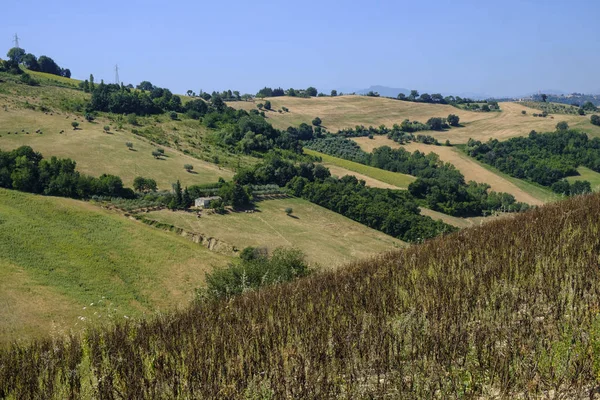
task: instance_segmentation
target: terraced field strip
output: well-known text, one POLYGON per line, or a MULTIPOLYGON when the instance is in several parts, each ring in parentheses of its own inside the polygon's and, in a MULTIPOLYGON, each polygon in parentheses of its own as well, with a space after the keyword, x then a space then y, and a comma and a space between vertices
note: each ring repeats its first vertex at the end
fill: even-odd
POLYGON ((396 187, 406 189, 410 183, 417 179, 409 175, 387 171, 377 168, 346 160, 308 149, 304 149, 304 152, 309 155, 318 156, 322 158, 324 164, 330 164, 355 172, 396 187))
POLYGON ((534 205, 539 205, 545 202, 553 200, 551 193, 527 182, 501 175, 485 167, 480 163, 463 153, 458 149, 454 147, 428 145, 414 142, 402 146, 384 136, 377 136, 373 139, 363 138, 357 138, 353 139, 366 151, 370 151, 374 148, 386 145, 394 148, 398 148, 402 147, 411 152, 418 150, 427 154, 431 152, 438 154, 441 160, 453 164, 464 175, 467 182, 472 180, 477 182, 489 184, 494 191, 511 193, 519 201, 534 205))

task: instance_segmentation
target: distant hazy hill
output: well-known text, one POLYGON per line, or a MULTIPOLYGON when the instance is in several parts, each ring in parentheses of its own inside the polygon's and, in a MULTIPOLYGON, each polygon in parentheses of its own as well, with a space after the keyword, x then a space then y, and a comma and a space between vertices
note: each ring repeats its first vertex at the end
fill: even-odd
POLYGON ((410 95, 410 90, 405 88, 393 88, 379 85, 375 85, 365 89, 363 89, 356 91, 356 94, 366 94, 371 91, 379 93, 382 97, 397 97, 400 92, 406 95, 410 95))

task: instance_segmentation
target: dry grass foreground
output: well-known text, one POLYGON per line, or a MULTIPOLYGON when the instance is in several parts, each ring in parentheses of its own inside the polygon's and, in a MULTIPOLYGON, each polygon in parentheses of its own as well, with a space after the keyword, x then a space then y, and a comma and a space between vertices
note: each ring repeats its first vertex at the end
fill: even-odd
POLYGON ((256 211, 252 213, 237 212, 226 215, 203 215, 198 219, 195 213, 164 210, 144 214, 147 218, 179 227, 187 231, 202 233, 217 238, 242 249, 248 246, 264 247, 270 250, 280 247, 296 247, 305 253, 308 261, 326 268, 336 267, 344 263, 371 256, 396 248, 407 246, 404 242, 372 229, 333 212, 302 199, 294 198, 258 201, 256 211), (293 211, 289 217, 284 210, 291 207, 293 211))
POLYGON ((86 202, 62 198, 47 197, 0 189, 0 343, 19 339, 60 334, 92 324, 113 322, 126 316, 131 317, 188 304, 194 295, 194 290, 204 284, 204 273, 214 266, 225 265, 229 259, 181 237, 152 228, 86 202))
POLYGON ((83 341, 76 337, 67 340, 47 341, 0 351, 0 365, 6 366, 0 376, 0 395, 15 398, 170 398, 294 398, 311 399, 350 398, 591 398, 598 383, 600 348, 600 271, 597 254, 600 249, 600 195, 592 195, 548 205, 516 217, 465 230, 331 272, 245 294, 230 301, 199 303, 182 312, 88 332, 83 341))
MULTIPOLYGON (((317 116, 322 119, 322 125, 332 132, 345 128, 353 128, 357 125, 372 126, 400 124, 404 119, 416 120, 425 123, 430 117, 446 117, 451 113, 459 116, 462 127, 454 128, 444 132, 427 132, 442 142, 449 140, 454 144, 466 143, 469 138, 485 141, 492 137, 501 140, 516 136, 527 135, 532 129, 541 132, 553 131, 558 121, 567 121, 570 127, 582 129, 594 136, 600 136, 600 128, 591 124, 589 116, 562 115, 551 115, 545 118, 533 117, 532 114, 540 111, 514 103, 499 103, 503 112, 476 112, 463 110, 449 105, 436 105, 362 96, 340 96, 307 98, 281 97, 268 98, 272 104, 272 111, 265 112, 271 122, 276 128, 285 129, 289 126, 296 126, 303 122, 309 124, 317 116), (289 108, 290 112, 278 113, 282 106, 289 108), (526 115, 521 114, 524 109, 526 115)), ((258 99, 253 102, 232 102, 228 104, 234 108, 255 109, 258 103, 264 103, 264 100, 258 99)))
POLYGON ((126 131, 115 131, 113 126, 111 133, 104 132, 103 127, 108 121, 87 122, 82 117, 67 113, 54 112, 53 115, 26 109, 8 108, 8 112, 0 108, 0 150, 10 150, 23 145, 28 145, 47 158, 53 156, 70 158, 76 161, 79 171, 96 177, 104 173, 113 174, 121 177, 126 185, 131 186, 136 175, 155 179, 160 189, 170 190, 172 184, 178 179, 185 185, 214 182, 220 177, 227 179, 231 177, 233 173, 214 164, 191 157, 171 148, 151 145, 147 140, 126 131), (159 159, 153 158, 152 153, 158 147, 165 149, 165 157, 159 159), (192 164, 195 172, 189 173, 182 167, 186 164, 192 164), (76 118, 81 128, 75 131, 70 123, 76 118), (133 142, 133 151, 126 148, 126 142, 133 142), (36 133, 41 128, 42 134, 36 133))
POLYGON ((499 192, 506 192, 511 194, 515 197, 517 201, 524 202, 531 205, 539 205, 544 203, 544 200, 532 195, 509 180, 485 168, 479 163, 453 147, 428 145, 421 143, 412 142, 405 145, 401 145, 384 136, 376 136, 372 139, 366 138, 354 138, 364 151, 370 152, 375 148, 385 146, 389 146, 393 148, 398 148, 402 147, 411 152, 418 150, 427 154, 432 152, 438 155, 442 161, 453 164, 465 177, 465 181, 475 181, 481 183, 486 183, 490 185, 492 190, 499 192))

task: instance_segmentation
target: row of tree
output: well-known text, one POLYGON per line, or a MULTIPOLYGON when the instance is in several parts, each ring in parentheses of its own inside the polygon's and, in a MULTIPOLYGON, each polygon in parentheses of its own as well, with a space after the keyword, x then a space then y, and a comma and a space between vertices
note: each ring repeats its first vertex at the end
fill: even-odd
POLYGON ((41 154, 36 152, 30 146, 23 146, 8 152, 0 151, 0 187, 33 193, 56 196, 82 199, 98 196, 129 198, 135 197, 133 190, 125 187, 121 179, 117 176, 104 174, 97 178, 82 174, 77 171, 75 161, 68 159, 61 159, 54 157, 45 160, 41 154))
POLYGON ((577 167, 584 166, 596 171, 600 171, 600 138, 591 139, 584 133, 565 129, 569 126, 560 125, 557 132, 539 134, 533 131, 526 137, 516 137, 502 142, 494 139, 484 143, 470 139, 465 147, 468 154, 483 162, 489 164, 514 177, 529 180, 545 186, 551 186, 565 177, 578 175, 577 167))
POLYGON ((525 204, 517 202, 511 194, 491 192, 490 185, 472 182, 465 182, 464 177, 452 164, 442 162, 435 153, 426 154, 418 151, 411 153, 403 149, 393 149, 388 146, 378 147, 371 153, 364 152, 354 141, 341 137, 330 136, 315 140, 306 143, 305 147, 331 155, 389 171, 403 173, 419 178, 408 187, 410 192, 415 198, 424 200, 427 207, 447 214, 466 217, 484 215, 498 210, 507 211, 522 211, 529 207, 525 204))
POLYGON ((454 228, 421 215, 417 203, 412 195, 406 191, 393 191, 367 187, 364 181, 358 181, 354 176, 347 176, 341 179, 331 177, 330 171, 320 164, 306 163, 295 164, 275 156, 270 156, 262 163, 250 168, 239 170, 233 180, 238 184, 276 184, 280 186, 287 186, 294 195, 308 200, 370 227, 406 241, 413 242, 436 236, 443 232, 451 232, 454 228))
POLYGON ((257 98, 272 97, 286 96, 295 97, 317 97, 318 93, 317 89, 313 87, 309 87, 305 89, 296 89, 292 88, 285 90, 280 87, 274 89, 269 87, 265 87, 260 89, 256 95, 257 98))
POLYGON ((68 78, 71 78, 71 71, 67 68, 62 68, 50 57, 43 55, 38 58, 34 55, 25 51, 24 49, 17 47, 13 47, 8 51, 7 56, 10 63, 18 65, 24 65, 28 70, 43 72, 68 78))

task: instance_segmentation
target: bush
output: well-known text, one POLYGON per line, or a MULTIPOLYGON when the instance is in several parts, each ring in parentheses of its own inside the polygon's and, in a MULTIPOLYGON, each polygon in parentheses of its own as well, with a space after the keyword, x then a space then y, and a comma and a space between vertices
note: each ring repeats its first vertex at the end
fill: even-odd
POLYGON ((177 120, 178 116, 178 114, 177 113, 173 111, 172 113, 171 111, 169 115, 172 120, 177 120))
POLYGON ((272 106, 270 101, 268 99, 264 104, 264 108, 267 110, 271 110, 272 106))
POLYGON ((526 115, 526 110, 522 110, 521 113, 522 115, 526 115))
POLYGON ((184 167, 184 168, 187 172, 191 172, 193 169, 194 168, 193 165, 189 164, 185 164, 184 167))
POLYGON ((79 126, 79 123, 77 121, 73 121, 71 124, 74 130, 77 130, 79 126))
POLYGON ((591 123, 594 125, 600 126, 600 116, 596 115, 592 115, 590 119, 591 123))
POLYGON ((108 133, 110 130, 110 126, 106 125, 103 127, 103 130, 108 133))
POLYGON ((23 73, 20 78, 20 80, 21 82, 30 86, 38 86, 39 84, 39 82, 37 81, 28 74, 27 73, 23 73))
POLYGON ((322 120, 318 117, 317 117, 312 120, 312 125, 316 126, 320 126, 322 122, 322 120))
POLYGON ((293 209, 290 207, 289 207, 285 209, 285 213, 288 215, 291 215, 293 213, 293 209))
POLYGON ((556 130, 559 131, 565 131, 569 129, 568 123, 566 121, 562 121, 556 124, 556 130))
POLYGON ((453 114, 449 114, 447 118, 447 122, 452 126, 459 126, 459 120, 460 120, 458 116, 453 114))
POLYGON ((127 148, 131 150, 132 148, 133 150, 133 143, 131 142, 127 142, 125 143, 127 148))
POLYGON ((160 158, 162 154, 157 150, 153 150, 155 151, 152 151, 152 156, 157 159, 159 159, 160 158))
POLYGON ((254 250, 247 251, 244 258, 237 263, 232 263, 224 268, 216 268, 210 273, 206 275, 207 288, 205 293, 212 298, 226 298, 264 286, 276 283, 292 281, 297 278, 307 276, 311 271, 305 260, 304 254, 300 250, 278 248, 273 253, 271 257, 255 254, 254 250))
POLYGON ((132 125, 137 126, 138 126, 139 123, 137 118, 136 114, 128 114, 127 117, 127 122, 132 125))

